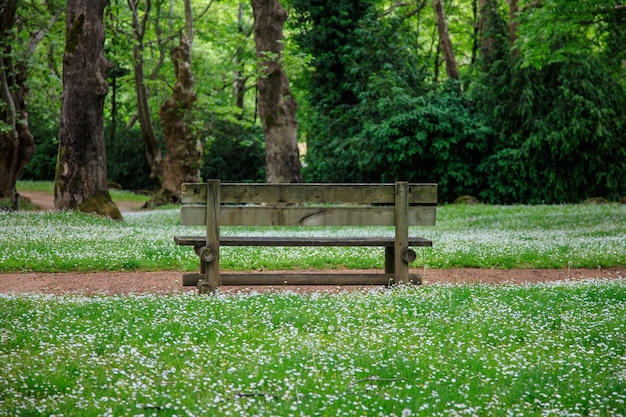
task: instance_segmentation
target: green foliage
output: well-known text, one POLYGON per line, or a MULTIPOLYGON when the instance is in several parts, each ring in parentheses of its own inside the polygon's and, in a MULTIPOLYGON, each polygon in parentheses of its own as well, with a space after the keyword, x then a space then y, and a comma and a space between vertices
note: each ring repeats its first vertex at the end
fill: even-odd
POLYGON ((498 160, 502 153, 513 157, 512 162, 519 165, 520 177, 512 176, 504 177, 501 169, 485 165, 486 170, 500 177, 500 183, 517 182, 515 189, 521 194, 516 201, 525 201, 532 203, 576 202, 592 196, 602 196, 616 200, 625 190, 623 180, 626 176, 626 138, 623 133, 626 126, 626 91, 608 77, 603 64, 590 56, 583 61, 549 65, 540 72, 530 69, 521 71, 531 73, 528 81, 523 85, 522 95, 534 97, 533 101, 521 102, 516 114, 511 115, 523 122, 517 126, 518 135, 523 139, 513 153, 504 143, 502 150, 494 154, 494 160, 498 160), (537 81, 531 82, 537 76, 537 81))
POLYGON ((362 69, 362 65, 368 65, 370 61, 363 62, 358 58, 363 58, 366 53, 366 39, 361 36, 363 32, 360 27, 364 20, 368 20, 374 11, 372 0, 342 0, 331 2, 320 0, 294 0, 290 3, 293 7, 291 26, 301 28, 301 32, 295 34, 295 38, 302 49, 314 57, 312 64, 316 68, 310 79, 310 88, 311 102, 315 103, 317 111, 328 113, 338 106, 358 103, 359 81, 368 75, 362 69))
POLYGON ((24 180, 41 181, 54 181, 58 151, 58 126, 52 125, 43 120, 39 117, 40 113, 34 113, 29 120, 29 126, 37 147, 33 157, 21 172, 20 179, 24 180))
MULTIPOLYGON (((306 181, 391 181, 398 178, 439 182, 441 199, 448 202, 460 194, 474 194, 491 203, 580 201, 591 195, 616 199, 626 194, 625 149, 626 109, 626 12, 612 0, 566 1, 520 2, 518 38, 511 53, 507 1, 444 2, 449 26, 462 78, 462 93, 455 86, 436 83, 443 71, 432 8, 419 2, 387 2, 376 0, 290 0, 285 3, 290 15, 285 34, 285 61, 293 92, 298 102, 299 137, 307 142, 305 177, 306 181), (479 11, 478 3, 490 6, 479 11)), ((257 126, 254 82, 256 74, 251 8, 247 1, 196 2, 192 62, 198 96, 194 112, 193 129, 207 138, 203 178, 216 177, 232 181, 259 181, 263 179, 263 142, 257 126), (243 101, 234 99, 233 81, 242 80, 243 101)), ((43 28, 50 29, 28 61, 28 113, 38 152, 22 174, 22 179, 49 180, 54 177, 61 91, 62 53, 65 41, 64 19, 50 20, 63 6, 63 1, 33 2, 20 3, 18 36, 6 37, 16 58, 25 55, 28 36, 43 28)), ((106 135, 109 178, 129 189, 149 188, 143 147, 137 131, 127 129, 137 115, 132 52, 131 14, 126 1, 118 0, 107 9, 106 57, 114 63, 115 71, 108 74, 110 86, 104 119, 117 130, 115 139, 106 135)), ((153 124, 158 130, 160 105, 170 94, 175 79, 168 51, 177 39, 171 35, 182 28, 183 5, 153 2, 144 39, 144 70, 153 124)))
POLYGON ((581 54, 582 47, 591 48, 590 40, 575 32, 581 26, 570 23, 567 27, 557 25, 542 29, 556 31, 550 42, 532 50, 524 38, 520 43, 526 55, 516 63, 508 55, 490 64, 484 77, 474 89, 474 96, 497 133, 492 152, 485 155, 479 171, 484 175, 489 186, 480 193, 483 199, 488 202, 511 203, 519 202, 536 203, 578 202, 593 196, 602 196, 615 200, 626 191, 623 180, 626 176, 626 138, 623 133, 626 123, 626 91, 616 78, 615 61, 604 59, 603 54, 595 53, 581 54), (528 65, 528 59, 540 59, 532 53, 545 56, 540 65, 528 65), (546 48, 559 54, 548 57, 551 53, 540 52, 546 48), (586 40, 586 45, 573 47, 586 40))
POLYGON ((312 168, 306 171, 310 179, 318 181, 356 181, 389 182, 400 180, 437 182, 439 186, 439 198, 444 201, 451 201, 460 194, 476 194, 485 186, 480 177, 476 175, 476 169, 486 151, 490 130, 483 120, 475 114, 471 103, 459 93, 458 85, 451 81, 443 88, 422 96, 412 97, 407 92, 389 85, 387 76, 372 81, 376 86, 362 101, 361 105, 348 112, 347 117, 363 120, 363 127, 350 138, 333 137, 325 142, 322 148, 314 148, 315 153, 309 154, 308 161, 318 157, 312 163, 312 168))
POLYGON ((149 175, 150 171, 145 156, 144 146, 141 137, 141 133, 138 126, 128 129, 118 125, 114 136, 109 125, 105 137, 107 152, 107 169, 108 179, 113 182, 121 185, 124 190, 148 190, 152 186, 149 180, 149 175))
POLYGON ((238 121, 218 120, 214 123, 210 136, 206 141, 206 145, 204 157, 204 162, 201 172, 201 176, 204 180, 213 178, 228 182, 262 182, 265 178, 265 150, 262 129, 255 125, 246 125, 238 121))

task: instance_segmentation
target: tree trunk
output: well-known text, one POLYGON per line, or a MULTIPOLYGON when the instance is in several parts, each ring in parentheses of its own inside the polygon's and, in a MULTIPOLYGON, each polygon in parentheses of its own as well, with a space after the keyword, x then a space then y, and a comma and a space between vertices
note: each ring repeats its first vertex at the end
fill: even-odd
MULTIPOLYGON (((18 195, 16 189, 16 183, 22 170, 35 153, 35 143, 28 125, 28 115, 25 109, 26 82, 28 69, 25 61, 14 65, 10 38, 14 27, 17 10, 17 1, 11 0, 0 4, 2 13, 0 19, 0 102, 0 114, 2 122, 6 125, 0 132, 0 209, 18 210, 18 195)), ((27 53, 34 52, 35 42, 27 53)))
POLYGON ((498 47, 498 36, 503 34, 498 26, 499 19, 495 0, 479 0, 479 22, 480 50, 483 63, 487 68, 497 59, 498 47))
POLYGON ((518 16, 519 12, 519 7, 518 0, 509 0, 509 37, 510 45, 513 46, 517 38, 517 33, 519 26, 518 16))
POLYGON ((251 0, 254 17, 254 37, 259 70, 258 83, 258 105, 264 131, 266 150, 266 181, 272 183, 283 183, 302 182, 302 177, 297 140, 296 102, 291 92, 288 80, 281 63, 283 54, 282 33, 283 26, 287 18, 287 12, 280 4, 278 0, 251 0))
POLYGON ((437 21, 437 25, 441 49, 444 55, 447 76, 452 79, 459 80, 459 75, 458 68, 452 44, 448 30, 447 22, 443 5, 442 0, 432 0, 433 7, 437 21))
POLYGON ((186 182, 198 182, 200 178, 199 171, 202 161, 202 148, 197 137, 191 130, 188 125, 193 105, 197 98, 194 88, 194 78, 191 69, 191 43, 187 36, 181 33, 179 45, 171 50, 171 57, 175 67, 176 81, 173 92, 172 97, 165 101, 160 110, 160 115, 167 153, 163 165, 163 177, 161 189, 144 207, 151 207, 169 203, 180 203, 180 184, 186 182))
POLYGON ((234 116, 238 119, 243 119, 245 110, 245 97, 247 77, 245 77, 245 65, 244 58, 245 50, 243 45, 244 39, 249 37, 252 31, 252 28, 247 28, 243 18, 243 11, 244 3, 240 0, 238 7, 237 25, 239 37, 241 37, 235 50, 234 60, 235 68, 233 76, 233 91, 234 105, 239 109, 239 113, 234 116))
POLYGON ((159 190, 161 186, 162 168, 162 158, 161 149, 155 134, 150 112, 148 101, 148 93, 145 81, 143 53, 144 55, 144 46, 143 42, 145 34, 147 20, 150 14, 151 6, 151 0, 146 0, 146 8, 142 17, 140 19, 138 7, 139 0, 127 0, 132 13, 132 23, 135 40, 133 47, 133 66, 137 107, 137 115, 140 127, 147 162, 150 169, 149 178, 153 185, 154 191, 159 190))
POLYGON ((105 77, 112 64, 103 56, 104 40, 103 12, 109 0, 68 0, 66 12, 66 40, 63 58, 63 89, 61 118, 59 132, 59 150, 55 186, 55 208, 60 209, 77 209, 82 212, 95 213, 117 219, 122 219, 120 211, 112 200, 108 191, 107 182, 106 156, 103 123, 103 107, 108 88, 105 77))

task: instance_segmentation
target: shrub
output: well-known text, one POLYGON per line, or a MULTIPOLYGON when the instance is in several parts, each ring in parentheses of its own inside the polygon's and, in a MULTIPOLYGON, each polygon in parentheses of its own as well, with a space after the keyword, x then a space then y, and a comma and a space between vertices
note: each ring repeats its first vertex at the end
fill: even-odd
POLYGON ((132 190, 151 189, 152 185, 149 179, 150 170, 146 159, 144 145, 141 137, 141 133, 138 127, 128 128, 118 126, 115 135, 111 135, 110 127, 107 127, 105 135, 106 141, 107 165, 108 179, 113 182, 121 185, 123 189, 132 190))
POLYGON ((246 125, 235 121, 217 120, 206 141, 203 166, 201 170, 202 179, 216 178, 229 182, 261 182, 265 180, 265 152, 262 128, 255 125, 246 125))

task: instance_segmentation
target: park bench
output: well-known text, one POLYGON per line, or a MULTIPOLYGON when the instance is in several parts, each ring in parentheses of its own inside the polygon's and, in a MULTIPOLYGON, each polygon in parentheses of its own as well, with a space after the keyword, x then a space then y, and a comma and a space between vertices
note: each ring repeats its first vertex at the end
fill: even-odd
POLYGON ((193 246, 200 260, 200 273, 183 274, 183 286, 198 286, 200 293, 214 292, 220 285, 384 285, 421 283, 421 276, 409 274, 409 263, 416 259, 416 254, 412 247, 432 246, 432 241, 421 237, 409 237, 409 226, 434 226, 436 217, 437 185, 402 182, 391 184, 276 184, 222 183, 218 180, 209 180, 205 183, 188 183, 181 186, 181 225, 206 226, 206 234, 199 236, 174 236, 177 245, 193 246), (356 247, 360 246, 383 247, 385 251, 384 273, 309 273, 305 272, 285 273, 219 273, 220 250, 221 246, 275 246, 292 247, 337 246, 356 247), (227 236, 220 233, 221 226, 394 226, 394 236, 378 237, 227 236))

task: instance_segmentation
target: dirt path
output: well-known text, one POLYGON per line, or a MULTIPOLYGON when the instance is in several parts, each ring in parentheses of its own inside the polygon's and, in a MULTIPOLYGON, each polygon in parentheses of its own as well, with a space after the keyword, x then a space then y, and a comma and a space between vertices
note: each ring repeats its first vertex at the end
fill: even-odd
MULTIPOLYGON (((79 273, 21 273, 0 274, 0 293, 89 294, 168 293, 195 292, 195 287, 182 287, 181 282, 182 271, 159 271, 157 272, 115 272, 79 273)), ((512 284, 582 280, 587 279, 626 279, 626 270, 618 268, 604 269, 527 269, 505 270, 483 269, 450 269, 417 271, 412 272, 423 274, 423 285, 448 284, 512 284)), ((317 291, 336 292, 365 288, 353 286, 289 286, 281 287, 255 286, 246 288, 240 287, 222 287, 221 292, 226 293, 258 291, 258 292, 287 290, 303 293, 317 291)))

